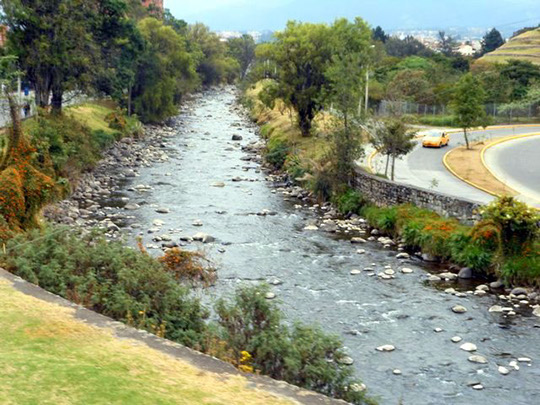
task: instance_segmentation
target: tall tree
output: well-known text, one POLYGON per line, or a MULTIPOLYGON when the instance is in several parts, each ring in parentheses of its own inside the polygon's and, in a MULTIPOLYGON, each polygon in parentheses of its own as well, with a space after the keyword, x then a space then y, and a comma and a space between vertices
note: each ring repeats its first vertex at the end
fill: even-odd
POLYGON ((150 17, 140 21, 138 27, 145 40, 145 48, 138 67, 133 93, 135 110, 144 122, 158 122, 175 114, 177 110, 176 105, 181 99, 184 94, 195 89, 199 84, 199 80, 195 70, 195 62, 192 56, 187 52, 185 39, 180 36, 170 27, 164 25, 162 21, 150 17))
POLYGON ((439 49, 444 56, 450 57, 454 55, 454 48, 456 47, 456 43, 455 38, 449 35, 447 35, 445 31, 440 31, 438 32, 439 40, 439 49))
POLYGON ((333 134, 332 155, 338 182, 348 184, 354 175, 355 161, 361 156, 361 131, 358 101, 364 94, 364 81, 365 73, 371 61, 370 49, 371 39, 371 33, 367 24, 358 17, 353 23, 345 19, 339 19, 332 26, 329 38, 333 51, 333 55, 326 70, 325 75, 328 81, 325 91, 327 92, 327 103, 331 103, 337 111, 336 129, 333 134))
POLYGON ((386 43, 386 41, 390 38, 380 26, 377 26, 372 32, 372 36, 373 40, 383 42, 381 43, 386 43))
POLYGON ((255 51, 256 45, 254 40, 252 36, 246 34, 239 38, 234 38, 228 41, 229 50, 229 54, 233 57, 239 62, 241 70, 241 77, 243 80, 246 76, 250 67, 255 59, 255 51))
POLYGON ((61 113, 63 97, 66 90, 84 86, 89 83, 90 73, 96 65, 95 60, 98 54, 92 36, 92 24, 95 20, 95 2, 82 0, 0 0, 4 13, 3 18, 8 27, 9 35, 9 47, 18 58, 20 64, 27 77, 34 86, 36 93, 36 104, 42 107, 47 107, 52 92, 52 112, 61 113))
POLYGON ((285 30, 276 34, 276 41, 265 49, 269 52, 261 57, 275 63, 277 72, 276 79, 278 83, 279 97, 289 106, 295 109, 298 115, 299 126, 303 136, 310 136, 312 127, 312 122, 317 112, 321 110, 324 104, 321 98, 324 86, 327 81, 325 74, 326 67, 332 56, 332 50, 329 39, 331 28, 324 24, 317 24, 301 23, 290 21, 285 30))
POLYGON ((470 145, 467 130, 479 126, 486 127, 488 122, 484 104, 486 97, 486 93, 479 80, 469 73, 462 77, 455 87, 453 98, 451 102, 451 106, 457 123, 463 129, 467 148, 470 149, 470 145))
POLYGON ((494 28, 488 32, 483 38, 482 43, 481 55, 494 51, 505 43, 503 38, 501 34, 497 29, 494 28))

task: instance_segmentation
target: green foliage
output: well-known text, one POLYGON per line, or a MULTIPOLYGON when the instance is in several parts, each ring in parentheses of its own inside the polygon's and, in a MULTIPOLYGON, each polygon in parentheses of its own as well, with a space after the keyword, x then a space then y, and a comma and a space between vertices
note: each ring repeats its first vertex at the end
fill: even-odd
POLYGON ((290 149, 286 142, 282 141, 278 137, 274 137, 268 142, 267 147, 267 152, 265 156, 266 161, 273 165, 275 169, 282 169, 290 152, 290 149))
POLYGON ((126 118, 124 112, 120 110, 116 110, 108 114, 105 118, 105 122, 107 122, 108 123, 110 128, 118 131, 123 132, 126 130, 127 124, 126 118))
POLYGON ((367 205, 367 201, 363 195, 359 192, 353 189, 349 189, 342 194, 334 195, 332 199, 338 210, 342 214, 361 214, 363 208, 367 205))
POLYGON ((159 122, 177 113, 176 105, 186 93, 195 89, 199 82, 195 69, 196 67, 194 57, 187 51, 185 39, 178 35, 173 28, 166 26, 162 22, 152 18, 147 18, 139 22, 138 27, 145 41, 145 48, 139 65, 133 92, 133 98, 136 112, 143 122, 159 122))
POLYGON ((307 326, 297 323, 290 327, 285 324, 282 314, 276 304, 264 298, 270 289, 266 286, 257 287, 240 287, 232 301, 219 300, 216 309, 222 329, 222 337, 239 361, 242 352, 247 350, 253 357, 253 369, 273 378, 286 381, 290 383, 356 404, 372 403, 364 394, 351 388, 360 383, 353 379, 351 367, 340 364, 345 356, 341 341, 337 337, 325 334, 320 328, 307 326))
POLYGON ((482 44, 482 48, 481 53, 482 55, 493 51, 502 46, 505 42, 501 34, 497 29, 493 28, 483 37, 482 44))
POLYGON ((156 260, 141 252, 125 247, 120 242, 109 242, 96 232, 83 234, 67 228, 46 227, 42 230, 35 230, 15 237, 7 243, 7 254, 0 254, 0 262, 11 272, 52 292, 107 316, 126 322, 135 319, 141 319, 140 327, 155 333, 158 328, 165 325, 165 337, 192 347, 200 347, 201 337, 205 330, 204 319, 207 315, 197 299, 190 297, 188 290, 180 285, 156 260))
POLYGON ((456 86, 452 103, 452 108, 456 118, 456 122, 460 127, 464 129, 465 137, 467 148, 470 148, 467 133, 467 129, 479 126, 487 126, 488 122, 484 105, 486 94, 479 80, 469 73, 462 77, 456 86))
POLYGON ((252 36, 245 33, 242 37, 230 39, 228 42, 229 54, 240 63, 241 75, 242 80, 246 77, 248 70, 254 61, 255 59, 255 42, 252 36))

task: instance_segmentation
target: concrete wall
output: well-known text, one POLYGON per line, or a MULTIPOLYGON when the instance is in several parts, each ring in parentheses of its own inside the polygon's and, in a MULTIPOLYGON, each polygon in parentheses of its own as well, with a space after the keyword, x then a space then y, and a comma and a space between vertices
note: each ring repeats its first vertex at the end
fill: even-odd
POLYGON ((376 205, 383 206, 411 203, 419 207, 430 209, 444 216, 450 217, 454 217, 464 223, 470 224, 480 217, 475 213, 481 204, 465 199, 460 199, 441 193, 421 188, 403 184, 395 183, 390 181, 367 173, 358 168, 354 183, 355 188, 376 205))

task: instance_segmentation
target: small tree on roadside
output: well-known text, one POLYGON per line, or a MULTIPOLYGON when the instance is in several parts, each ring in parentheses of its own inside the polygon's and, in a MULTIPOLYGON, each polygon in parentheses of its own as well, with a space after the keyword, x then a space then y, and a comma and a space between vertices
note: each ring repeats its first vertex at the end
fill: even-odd
POLYGON ((395 163, 396 159, 406 155, 411 152, 415 145, 414 138, 417 132, 408 129, 405 123, 399 118, 393 118, 383 122, 378 123, 373 130, 371 136, 371 142, 377 151, 384 154, 387 158, 386 163, 385 176, 388 176, 389 165, 391 161, 391 180, 395 180, 395 163))
POLYGON ((470 145, 467 132, 468 129, 480 126, 487 127, 488 120, 484 105, 486 94, 480 82, 470 73, 462 77, 455 87, 453 97, 451 104, 455 117, 456 122, 458 123, 459 127, 463 129, 467 149, 470 149, 470 145))

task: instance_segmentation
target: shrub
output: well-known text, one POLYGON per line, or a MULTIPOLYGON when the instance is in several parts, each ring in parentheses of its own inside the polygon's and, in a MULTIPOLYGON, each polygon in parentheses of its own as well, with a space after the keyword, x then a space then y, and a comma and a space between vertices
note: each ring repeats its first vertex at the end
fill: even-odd
POLYGON ((209 263, 202 253, 198 252, 192 252, 184 251, 178 248, 168 249, 159 260, 170 273, 179 281, 198 282, 203 283, 206 287, 214 283, 216 279, 216 274, 215 269, 209 266, 209 263))
POLYGON ((92 132, 92 140, 94 145, 96 149, 101 150, 111 146, 115 142, 118 137, 113 134, 106 132, 102 130, 97 130, 92 132))
POLYGON ((347 191, 341 194, 334 196, 333 201, 336 206, 338 210, 341 214, 360 214, 362 209, 367 203, 367 201, 360 192, 355 190, 349 189, 347 191))
POLYGON ((290 150, 289 146, 283 141, 278 138, 272 138, 268 143, 267 148, 267 152, 265 156, 266 161, 273 165, 275 169, 279 169, 283 168, 290 150))
POLYGON ((124 133, 127 127, 127 123, 125 115, 123 111, 119 109, 115 109, 117 110, 111 112, 105 116, 105 122, 107 122, 110 128, 124 133))
POLYGON ((352 378, 352 369, 340 363, 345 356, 341 341, 335 336, 326 334, 319 328, 298 324, 288 327, 283 321, 283 316, 275 303, 268 301, 265 297, 269 290, 267 286, 240 287, 232 301, 219 300, 215 307, 223 330, 221 340, 227 343, 229 351, 222 349, 223 353, 233 354, 235 364, 246 363, 246 351, 249 356, 249 365, 253 370, 296 385, 357 404, 371 403, 363 393, 350 388, 359 383, 352 378))
POLYGON ((204 318, 208 315, 197 299, 190 296, 189 290, 179 284, 164 268, 158 261, 139 251, 124 247, 120 242, 108 242, 97 232, 83 234, 68 228, 48 227, 41 231, 36 230, 16 236, 7 243, 7 254, 0 254, 0 262, 9 271, 52 292, 95 311, 121 321, 131 323, 152 332, 164 327, 164 337, 197 348, 202 347, 202 335, 205 330, 204 318))

